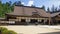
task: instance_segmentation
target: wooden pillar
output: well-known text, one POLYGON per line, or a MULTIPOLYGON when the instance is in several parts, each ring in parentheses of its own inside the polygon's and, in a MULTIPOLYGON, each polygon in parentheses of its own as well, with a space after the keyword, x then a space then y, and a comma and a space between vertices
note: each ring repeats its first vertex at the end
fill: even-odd
POLYGON ((36 20, 39 22, 39 19, 36 20))
POLYGON ((44 20, 44 25, 45 23, 45 18, 44 20))
POLYGON ((21 17, 17 17, 16 21, 20 21, 21 23, 21 17))
POLYGON ((27 24, 29 24, 30 20, 31 19, 27 18, 26 19, 27 24))
POLYGON ((41 22, 41 19, 38 19, 38 22, 41 22))
POLYGON ((46 24, 47 19, 44 19, 44 24, 46 24))
POLYGON ((30 22, 30 19, 26 19, 26 22, 30 22))
POLYGON ((58 20, 56 20, 56 24, 58 24, 58 20))
POLYGON ((51 23, 51 17, 49 17, 49 26, 51 23))

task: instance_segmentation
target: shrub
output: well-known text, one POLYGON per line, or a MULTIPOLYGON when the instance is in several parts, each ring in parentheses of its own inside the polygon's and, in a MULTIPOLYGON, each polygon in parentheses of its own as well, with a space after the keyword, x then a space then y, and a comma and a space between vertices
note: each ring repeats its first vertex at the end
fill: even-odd
POLYGON ((3 34, 17 34, 17 33, 11 30, 6 29, 8 28, 0 27, 0 33, 3 34))

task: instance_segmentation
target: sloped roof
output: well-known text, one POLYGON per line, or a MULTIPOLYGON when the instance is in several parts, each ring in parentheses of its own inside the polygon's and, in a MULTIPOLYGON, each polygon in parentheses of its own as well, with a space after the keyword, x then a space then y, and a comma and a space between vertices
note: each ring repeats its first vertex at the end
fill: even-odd
POLYGON ((60 14, 60 12, 58 12, 50 14, 52 18, 53 17, 54 17, 60 14))
POLYGON ((14 8, 14 12, 10 13, 6 13, 8 14, 15 15, 26 15, 30 16, 33 15, 32 12, 38 12, 39 15, 43 17, 50 17, 50 14, 49 13, 45 13, 47 12, 42 9, 37 7, 33 7, 25 6, 15 6, 14 8))

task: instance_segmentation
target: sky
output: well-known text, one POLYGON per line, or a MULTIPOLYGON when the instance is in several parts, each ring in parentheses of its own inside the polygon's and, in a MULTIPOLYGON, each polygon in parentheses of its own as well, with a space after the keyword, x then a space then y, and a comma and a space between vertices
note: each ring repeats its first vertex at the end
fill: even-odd
POLYGON ((15 1, 21 1, 23 5, 24 4, 26 6, 28 6, 35 5, 36 7, 40 7, 44 5, 47 10, 48 7, 51 8, 53 4, 56 8, 57 7, 60 5, 60 0, 1 0, 3 4, 4 3, 10 1, 12 1, 13 4, 15 1))

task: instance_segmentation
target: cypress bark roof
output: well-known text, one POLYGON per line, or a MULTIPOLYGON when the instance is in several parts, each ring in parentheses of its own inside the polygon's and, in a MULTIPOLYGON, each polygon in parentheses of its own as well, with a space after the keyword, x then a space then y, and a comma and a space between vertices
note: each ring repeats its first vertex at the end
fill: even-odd
POLYGON ((41 8, 35 7, 23 6, 15 6, 14 8, 14 12, 10 13, 6 13, 12 15, 21 15, 25 16, 23 15, 30 16, 34 14, 32 13, 37 13, 39 15, 43 17, 51 17, 51 15, 52 14, 48 13, 41 8))

